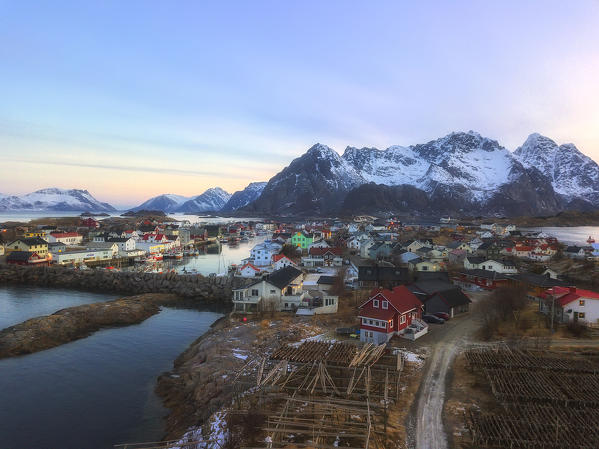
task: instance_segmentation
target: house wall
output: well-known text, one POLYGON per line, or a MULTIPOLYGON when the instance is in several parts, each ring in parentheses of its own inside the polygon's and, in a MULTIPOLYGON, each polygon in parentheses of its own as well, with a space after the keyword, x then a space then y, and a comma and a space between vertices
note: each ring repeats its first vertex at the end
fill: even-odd
POLYGON ((590 324, 599 324, 599 300, 590 298, 580 298, 580 299, 572 302, 563 307, 564 311, 564 316, 569 322, 575 319, 576 313, 584 313, 584 318, 578 317, 578 321, 590 324), (580 306, 579 300, 584 300, 584 306, 580 306), (572 311, 571 313, 567 313, 568 309, 572 311))

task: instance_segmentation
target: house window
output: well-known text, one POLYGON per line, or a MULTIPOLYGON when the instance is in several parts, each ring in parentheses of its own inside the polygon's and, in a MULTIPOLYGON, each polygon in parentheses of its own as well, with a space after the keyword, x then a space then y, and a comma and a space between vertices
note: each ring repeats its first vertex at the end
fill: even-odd
POLYGON ((585 313, 583 312, 579 312, 578 314, 578 318, 580 319, 584 319, 585 317, 585 313))
POLYGON ((362 318, 362 324, 366 325, 368 321, 366 318, 362 318))
POLYGON ((369 325, 373 325, 373 320, 369 320, 369 325))
POLYGON ((406 320, 406 319, 405 315, 401 315, 400 320, 400 324, 404 324, 406 320))
POLYGON ((285 303, 285 308, 288 308, 289 307, 288 303, 285 303))
POLYGON ((388 301, 382 301, 382 308, 384 309, 388 309, 388 301))
POLYGON ((581 300, 583 299, 579 300, 579 305, 583 307, 585 306, 585 300, 581 300))
POLYGON ((389 323, 389 328, 393 328, 394 325, 393 320, 390 320, 389 323))
POLYGON ((271 294, 275 294, 277 292, 273 289, 271 289, 270 292, 271 294))
POLYGON ((259 296, 259 290, 255 289, 252 289, 251 294, 253 296, 259 296))
POLYGON ((373 306, 374 308, 378 308, 379 306, 379 301, 380 300, 377 299, 373 300, 373 306))

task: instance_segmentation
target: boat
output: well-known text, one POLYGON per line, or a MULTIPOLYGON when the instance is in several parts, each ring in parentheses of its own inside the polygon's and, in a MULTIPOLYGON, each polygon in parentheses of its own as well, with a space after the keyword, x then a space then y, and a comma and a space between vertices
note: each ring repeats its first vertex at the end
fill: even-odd
POLYGON ((587 243, 591 244, 594 243, 595 243, 595 239, 591 236, 589 236, 588 240, 587 238, 587 243))

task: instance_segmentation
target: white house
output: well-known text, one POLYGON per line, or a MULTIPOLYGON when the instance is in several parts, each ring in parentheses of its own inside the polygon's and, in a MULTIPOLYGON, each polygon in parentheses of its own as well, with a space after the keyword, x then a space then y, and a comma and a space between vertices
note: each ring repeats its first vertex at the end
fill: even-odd
POLYGON ((363 258, 368 258, 369 256, 369 252, 370 248, 374 246, 376 243, 373 239, 369 239, 361 242, 360 251, 360 256, 363 258))
POLYGON ((272 263, 274 270, 278 270, 285 267, 290 266, 297 267, 297 265, 293 260, 289 259, 286 255, 282 254, 277 254, 272 257, 272 263))
POLYGON ((503 274, 513 274, 518 273, 517 269, 511 262, 507 261, 499 261, 483 258, 484 257, 467 256, 464 260, 464 268, 470 270, 474 269, 478 269, 492 271, 503 274))
POLYGON ((252 260, 254 265, 258 266, 258 267, 271 265, 273 256, 277 254, 281 251, 282 247, 279 243, 269 241, 265 241, 261 243, 256 245, 251 249, 250 254, 250 260, 252 260))
POLYGON ((258 268, 248 261, 247 263, 242 266, 239 270, 240 275, 243 277, 247 277, 252 278, 257 276, 261 274, 262 270, 258 268))
POLYGON ((136 249, 136 240, 132 237, 127 238, 127 237, 112 237, 105 240, 109 243, 117 243, 119 253, 126 253, 136 249))
POLYGON ((544 300, 540 302, 541 311, 545 313, 551 313, 552 307, 557 317, 561 322, 580 321, 590 326, 599 327, 599 293, 574 287, 561 287, 557 286, 547 290, 544 296, 544 300))
MULTIPOLYGON (((117 256, 119 252, 119 247, 117 243, 113 242, 90 242, 90 244, 86 246, 88 250, 104 250, 109 249, 112 253, 113 257, 117 256)), ((61 252, 63 251, 59 251, 57 252, 61 252)))
POLYGON ((79 233, 75 232, 51 232, 47 237, 48 243, 62 243, 69 246, 81 244, 83 237, 79 233))
POLYGON ((308 250, 311 248, 328 248, 331 246, 324 240, 320 240, 313 243, 308 246, 308 250))
POLYGON ((296 310, 300 305, 304 298, 303 285, 303 272, 293 267, 286 267, 243 287, 239 288, 233 290, 233 295, 234 311, 239 312, 250 313, 262 311, 271 311, 296 310))

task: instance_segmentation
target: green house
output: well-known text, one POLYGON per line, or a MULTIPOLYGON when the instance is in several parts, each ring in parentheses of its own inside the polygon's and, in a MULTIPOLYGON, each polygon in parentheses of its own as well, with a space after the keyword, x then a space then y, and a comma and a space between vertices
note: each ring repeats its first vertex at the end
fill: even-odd
POLYGON ((309 235, 302 231, 293 234, 291 238, 291 244, 296 247, 299 247, 303 249, 307 249, 309 245, 313 243, 314 239, 313 235, 309 235))

